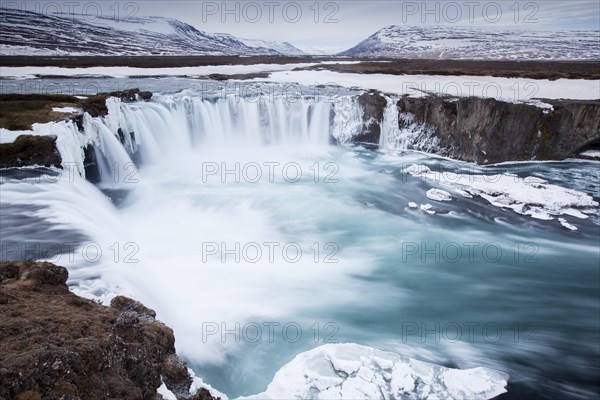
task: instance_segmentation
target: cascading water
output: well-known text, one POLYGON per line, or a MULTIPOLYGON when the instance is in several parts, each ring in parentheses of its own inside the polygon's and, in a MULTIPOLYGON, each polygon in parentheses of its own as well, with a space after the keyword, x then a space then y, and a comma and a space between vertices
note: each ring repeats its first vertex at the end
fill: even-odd
POLYGON ((387 105, 385 109, 381 126, 381 132, 379 144, 380 148, 387 150, 405 150, 409 149, 430 152, 434 152, 439 150, 439 139, 434 135, 432 129, 416 122, 411 114, 401 112, 397 106, 398 98, 390 97, 386 97, 387 105))
MULTIPOLYGON (((329 145, 330 137, 343 144, 361 131, 363 114, 354 96, 343 96, 330 103, 309 98, 248 101, 231 96, 211 100, 187 92, 174 95, 155 95, 151 102, 127 103, 109 99, 106 118, 84 118, 84 135, 69 123, 52 124, 64 162, 72 162, 82 171, 85 144, 93 143, 103 179, 99 187, 123 189, 127 194, 116 208, 98 188, 78 176, 68 179, 10 178, 1 184, 3 210, 19 209, 8 240, 31 243, 38 239, 18 218, 45 222, 50 239, 59 232, 77 232, 79 246, 51 260, 68 267, 74 292, 106 302, 117 293, 132 296, 158 312, 158 318, 174 328, 177 349, 204 380, 233 397, 263 392, 277 370, 299 353, 333 341, 361 343, 432 362, 468 367, 481 365, 506 371, 522 393, 550 398, 557 393, 593 393, 597 368, 597 319, 598 272, 597 216, 578 221, 579 232, 566 231, 557 221, 539 221, 455 191, 451 202, 435 202, 435 216, 407 206, 432 202, 425 193, 439 184, 404 173, 410 164, 475 175, 490 173, 483 168, 410 152, 397 156, 388 152, 329 145), (438 325, 442 336, 448 326, 463 328, 461 337, 432 339, 421 331, 438 325), (503 332, 499 338, 481 328, 491 324, 503 332), (567 340, 577 325, 580 341, 567 340), (492 243, 499 256, 481 251, 492 243), (569 358, 569 365, 556 363, 555 357, 569 358), (469 332, 465 323, 479 323, 469 332), (538 238, 532 254, 531 237, 538 238), (463 257, 456 258, 456 245, 463 257)), ((590 176, 598 178, 598 170, 588 163, 552 163, 496 167, 493 173, 511 172, 514 179, 525 173, 598 196, 597 188, 589 186, 590 176)), ((400 128, 395 100, 388 98, 380 144, 383 149, 415 148, 426 142, 423 130, 400 128)))
POLYGON ((339 143, 350 143, 352 139, 361 133, 363 129, 363 111, 356 96, 340 97, 335 104, 335 109, 332 130, 332 135, 339 143))
POLYGON ((172 152, 178 152, 187 147, 196 146, 230 146, 291 144, 314 145, 327 145, 329 136, 331 103, 313 101, 309 98, 297 100, 292 102, 282 96, 271 101, 246 101, 234 96, 229 96, 219 99, 207 100, 199 97, 183 96, 176 98, 166 96, 158 99, 156 103, 144 104, 140 106, 125 104, 109 115, 112 119, 117 114, 118 123, 125 131, 140 132, 136 140, 148 161, 156 161, 157 155, 172 152))

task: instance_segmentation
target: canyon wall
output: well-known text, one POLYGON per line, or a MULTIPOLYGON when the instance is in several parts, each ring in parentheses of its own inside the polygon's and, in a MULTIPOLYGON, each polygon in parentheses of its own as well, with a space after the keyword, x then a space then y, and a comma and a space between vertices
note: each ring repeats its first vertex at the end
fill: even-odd
MULTIPOLYGON (((416 122, 432 129, 434 133, 440 140, 440 154, 452 158, 484 164, 512 161, 537 160, 561 160, 577 154, 587 147, 600 143, 600 101, 552 100, 544 100, 545 103, 552 105, 552 109, 545 109, 532 105, 508 103, 492 99, 427 97, 417 98, 403 97, 398 102, 399 112, 412 114, 416 122)), ((403 120, 399 120, 399 128, 405 128, 403 120)))

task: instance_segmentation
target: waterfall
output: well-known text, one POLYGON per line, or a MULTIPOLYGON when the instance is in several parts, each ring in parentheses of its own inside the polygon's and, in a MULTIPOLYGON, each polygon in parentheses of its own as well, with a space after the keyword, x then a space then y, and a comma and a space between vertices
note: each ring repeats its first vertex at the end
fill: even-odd
POLYGON ((428 152, 435 152, 439 150, 439 138, 434 135, 434 130, 425 124, 421 124, 417 122, 412 114, 400 111, 397 105, 399 98, 391 97, 387 97, 387 105, 384 111, 383 120, 381 124, 381 132, 379 144, 380 148, 388 150, 406 150, 410 149, 428 152))
POLYGON ((386 97, 387 105, 384 111, 383 119, 381 125, 381 133, 379 142, 379 146, 384 149, 406 149, 406 137, 400 129, 399 126, 399 113, 397 105, 396 106, 398 99, 389 97, 386 97))
POLYGON ((95 157, 97 161, 97 165, 101 176, 101 184, 108 185, 113 181, 112 178, 115 169, 132 163, 130 156, 114 134, 110 130, 103 120, 89 117, 89 115, 84 115, 83 121, 84 131, 94 146, 95 157))
POLYGON ((346 143, 351 142, 353 138, 361 133, 363 129, 363 111, 356 96, 339 97, 335 103, 333 120, 332 135, 339 143, 346 143))
MULTIPOLYGON (((166 162, 175 162, 183 157, 193 157, 198 151, 258 148, 263 150, 278 146, 299 147, 326 147, 332 139, 339 143, 350 143, 365 130, 364 112, 356 94, 341 95, 327 102, 310 96, 291 99, 284 96, 256 98, 244 98, 232 94, 215 98, 185 92, 172 95, 156 94, 151 101, 127 103, 115 98, 107 98, 108 115, 94 118, 85 113, 83 119, 83 134, 78 133, 74 123, 64 123, 52 125, 52 133, 60 137, 57 143, 64 162, 75 163, 80 174, 84 176, 85 155, 83 149, 89 144, 93 145, 94 160, 101 178, 100 185, 104 187, 115 186, 115 168, 124 168, 128 165, 156 165, 166 162)), ((440 142, 427 127, 415 122, 410 114, 402 113, 397 108, 397 98, 387 96, 387 105, 383 114, 379 144, 382 149, 411 149, 435 152, 440 142)))
POLYGON ((283 97, 267 100, 253 101, 231 95, 215 101, 199 97, 181 96, 157 96, 151 102, 145 103, 121 103, 115 113, 110 113, 109 118, 118 120, 116 124, 125 131, 135 132, 135 142, 144 157, 151 160, 159 156, 164 156, 164 152, 173 152, 192 147, 207 146, 295 144, 327 145, 330 132, 329 117, 332 103, 317 102, 307 97, 294 102, 289 102, 283 97))

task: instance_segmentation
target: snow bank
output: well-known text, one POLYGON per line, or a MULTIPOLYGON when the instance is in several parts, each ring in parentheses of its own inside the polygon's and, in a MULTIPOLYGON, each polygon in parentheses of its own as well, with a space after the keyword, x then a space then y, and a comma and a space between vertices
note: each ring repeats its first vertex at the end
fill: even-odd
POLYGON ((489 399, 506 392, 508 374, 481 367, 465 370, 451 369, 419 361, 391 353, 355 344, 328 344, 300 354, 278 371, 265 392, 241 399, 395 399, 403 398, 410 399, 489 399))

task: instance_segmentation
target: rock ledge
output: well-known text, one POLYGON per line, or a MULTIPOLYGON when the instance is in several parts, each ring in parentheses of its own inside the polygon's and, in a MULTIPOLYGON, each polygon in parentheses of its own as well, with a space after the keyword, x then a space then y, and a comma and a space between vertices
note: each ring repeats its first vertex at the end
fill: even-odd
POLYGON ((0 377, 0 399, 62 399, 67 400, 130 399, 159 400, 158 388, 164 383, 178 399, 214 399, 205 388, 191 395, 189 391, 192 381, 185 362, 175 354, 173 330, 154 319, 157 313, 138 302, 121 296, 114 299, 111 307, 106 307, 89 300, 81 298, 70 292, 66 283, 69 272, 63 267, 41 262, 0 262, 0 377))

